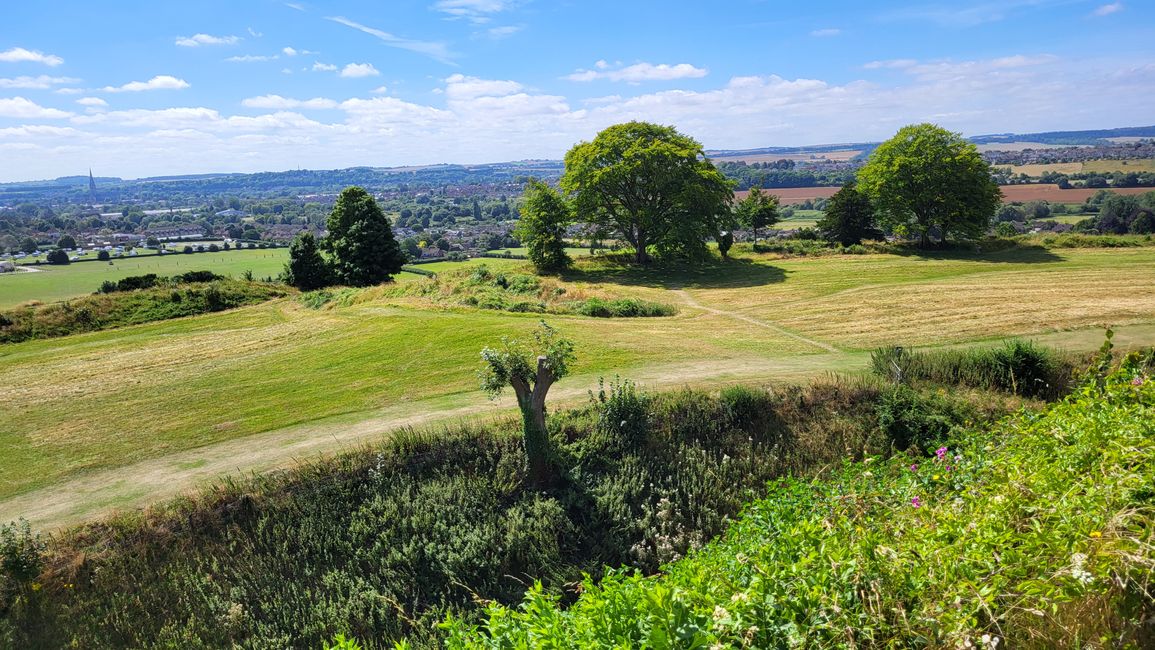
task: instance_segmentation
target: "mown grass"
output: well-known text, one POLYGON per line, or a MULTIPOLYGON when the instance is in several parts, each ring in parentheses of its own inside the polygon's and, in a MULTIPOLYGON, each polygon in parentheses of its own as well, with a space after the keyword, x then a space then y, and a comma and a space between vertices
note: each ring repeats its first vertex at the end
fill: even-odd
POLYGON ((1150 618, 1155 612, 1155 490, 1155 394, 1149 356, 1145 364, 1133 357, 1122 371, 1039 414, 1026 411, 995 426, 958 432, 932 455, 917 454, 849 463, 831 479, 779 481, 767 498, 754 502, 722 540, 650 577, 626 569, 598 583, 586 580, 575 603, 563 603, 536 585, 518 608, 492 604, 482 625, 451 617, 450 648, 897 647, 1029 648, 1148 647, 1155 635, 1150 618))
POLYGON ((0 274, 0 309, 7 309, 30 301, 53 302, 92 293, 106 280, 116 281, 126 277, 151 273, 163 276, 169 276, 196 270, 207 270, 218 274, 239 278, 247 271, 252 271, 254 278, 275 277, 280 274, 288 258, 287 249, 258 249, 254 250, 235 250, 215 253, 173 254, 135 258, 116 258, 112 264, 94 261, 74 263, 62 266, 42 265, 34 267, 38 272, 0 274))
MULTIPOLYGON (((389 287, 365 291, 356 303, 316 311, 293 301, 278 301, 228 312, 59 339, 0 345, 0 446, 0 499, 142 461, 326 418, 369 419, 383 410, 436 398, 447 408, 471 406, 479 400, 474 373, 480 348, 505 336, 527 333, 541 316, 472 309, 438 309, 386 296, 389 287)), ((612 257, 584 260, 560 279, 568 289, 596 284, 619 296, 680 306, 678 315, 669 318, 607 319, 549 315, 550 322, 578 343, 577 374, 558 385, 558 396, 579 397, 601 375, 624 373, 657 385, 714 384, 750 378, 788 380, 834 370, 866 369, 869 349, 890 344, 920 346, 970 342, 1025 335, 1081 350, 1095 350, 1100 334, 1085 335, 1101 324, 1122 325, 1121 336, 1133 331, 1141 344, 1155 318, 1155 248, 1126 249, 1012 250, 993 253, 953 252, 784 259, 737 250, 738 259, 637 269, 612 257), (763 323, 841 348, 836 355, 758 323, 763 323), (707 309, 684 304, 687 295, 707 309)), ((440 264, 453 271, 481 265, 513 272, 526 266, 521 260, 487 260, 440 264)))
MULTIPOLYGON (((530 582, 543 580, 549 593, 562 595, 565 585, 613 566, 627 565, 649 572, 700 547, 724 529, 746 501, 762 493, 768 479, 811 474, 847 458, 890 453, 892 444, 881 427, 877 398, 893 389, 874 382, 835 380, 802 389, 729 388, 716 394, 689 391, 643 394, 624 384, 612 385, 587 408, 553 414, 550 424, 559 479, 550 490, 527 489, 521 439, 513 421, 493 426, 462 425, 440 433, 399 432, 377 446, 280 473, 224 483, 150 511, 74 529, 52 539, 44 561, 34 572, 0 574, 0 645, 16 647, 316 647, 337 633, 357 635, 369 649, 384 647, 404 635, 422 647, 439 644, 438 621, 448 613, 469 617, 477 599, 516 603, 530 582)), ((950 398, 927 393, 917 399, 950 426, 992 417, 1019 403, 1012 398, 962 392, 950 398)))

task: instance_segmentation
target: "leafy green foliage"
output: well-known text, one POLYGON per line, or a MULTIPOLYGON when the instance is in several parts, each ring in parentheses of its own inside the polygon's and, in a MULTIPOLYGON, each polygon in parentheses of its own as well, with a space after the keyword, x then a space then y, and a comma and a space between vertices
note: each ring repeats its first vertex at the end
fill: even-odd
POLYGON ((728 214, 733 185, 705 158, 700 144, 672 128, 643 122, 630 122, 609 127, 598 134, 592 142, 581 142, 565 155, 565 172, 560 180, 563 191, 572 196, 577 216, 595 226, 600 240, 610 236, 618 237, 633 248, 636 264, 650 261, 650 247, 664 257, 696 258, 706 254, 705 242, 719 232, 718 221, 728 214))
POLYGON ((677 313, 676 308, 668 304, 642 300, 633 298, 625 298, 608 300, 592 297, 580 302, 569 303, 574 313, 586 316, 609 318, 614 317, 658 317, 671 316, 677 313))
POLYGON ((290 258, 285 267, 283 276, 286 283, 303 291, 310 291, 328 286, 333 284, 333 273, 328 263, 322 256, 319 250, 314 236, 309 232, 305 232, 298 235, 294 240, 289 251, 290 258))
POLYGON ((995 348, 976 348, 915 352, 899 347, 882 348, 873 352, 871 359, 872 369, 875 374, 900 381, 927 381, 943 385, 957 385, 990 390, 997 390, 1028 397, 1053 398, 1066 394, 1078 359, 1055 350, 1038 346, 1028 341, 1013 340, 995 348))
POLYGON ((32 587, 32 582, 42 570, 45 544, 41 537, 32 533, 28 521, 22 521, 9 524, 0 523, 0 616, 4 615, 19 597, 32 587))
POLYGON ((751 505, 724 539, 670 566, 656 579, 628 571, 613 572, 598 584, 587 578, 576 601, 563 610, 557 597, 536 584, 517 609, 493 603, 480 626, 453 616, 445 624, 451 648, 889 647, 1140 647, 1151 637, 1145 622, 1155 608, 1149 580, 1155 563, 1155 392, 1148 358, 1133 357, 1101 387, 1093 384, 1042 414, 1023 413, 937 449, 932 459, 903 457, 849 464, 830 479, 779 481, 768 497, 751 505))
POLYGON ((406 259, 393 235, 390 223, 372 196, 361 187, 348 187, 340 194, 327 221, 328 234, 323 245, 332 255, 333 270, 339 282, 352 286, 368 286, 386 282, 399 272, 406 259))
POLYGON ((779 221, 779 199, 777 195, 764 193, 756 186, 733 208, 739 224, 753 230, 754 242, 757 243, 759 229, 769 227, 779 221))
POLYGON ((852 181, 846 184, 829 199, 824 215, 817 224, 817 228, 822 238, 829 242, 849 246, 861 244, 863 240, 877 240, 882 238, 882 233, 875 225, 874 209, 868 196, 857 189, 856 183, 852 181))
POLYGON ((64 250, 60 249, 49 251, 46 257, 46 261, 50 264, 57 265, 66 265, 71 263, 69 256, 64 250))
POLYGON ((528 258, 533 264, 538 273, 553 273, 566 269, 571 261, 565 250, 564 235, 567 227, 572 221, 572 214, 566 201, 556 190, 542 182, 531 179, 525 190, 518 223, 513 233, 527 248, 528 258))
POLYGON ((979 238, 986 232, 992 217, 1001 203, 1001 193, 991 174, 990 168, 974 146, 959 135, 932 124, 919 124, 904 127, 893 137, 874 150, 865 166, 858 171, 858 186, 869 196, 879 212, 880 223, 892 231, 917 237, 923 246, 928 245, 933 231, 944 241, 952 234, 962 238, 979 238))

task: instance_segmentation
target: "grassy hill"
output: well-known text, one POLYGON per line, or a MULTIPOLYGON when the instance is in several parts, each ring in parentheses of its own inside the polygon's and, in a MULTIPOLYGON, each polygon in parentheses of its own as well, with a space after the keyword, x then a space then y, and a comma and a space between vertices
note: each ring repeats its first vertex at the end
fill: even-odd
MULTIPOLYGON (((0 442, 6 451, 0 458, 0 521, 26 515, 40 526, 74 522, 114 508, 139 506, 225 472, 277 468, 298 457, 355 444, 401 425, 509 409, 510 401, 489 403, 475 386, 478 350, 504 336, 528 333, 541 316, 448 305, 432 306, 378 294, 316 311, 291 298, 226 312, 58 339, 0 346, 0 442)), ((550 314, 549 321, 578 343, 577 372, 554 388, 561 403, 582 400, 599 376, 625 375, 651 386, 717 386, 744 380, 784 382, 866 367, 869 350, 881 345, 967 345, 1021 334, 1070 349, 1095 349, 1105 323, 1117 324, 1122 344, 1147 342, 1155 333, 1155 249, 1025 249, 990 253, 886 254, 788 258, 738 251, 738 259, 688 268, 634 269, 603 258, 586 260, 560 280, 575 295, 588 288, 678 306, 676 316, 626 320, 550 314)), ((518 260, 483 260, 492 269, 517 269, 518 260)), ((428 282, 406 273, 405 282, 428 282)))

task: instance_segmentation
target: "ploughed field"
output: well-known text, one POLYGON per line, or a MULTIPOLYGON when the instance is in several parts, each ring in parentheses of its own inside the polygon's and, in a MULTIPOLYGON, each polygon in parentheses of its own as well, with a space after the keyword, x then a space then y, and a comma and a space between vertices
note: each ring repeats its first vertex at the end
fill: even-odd
MULTIPOLYGON (((117 508, 140 506, 226 472, 269 469, 308 455, 362 442, 404 425, 426 425, 441 418, 509 413, 511 401, 488 402, 477 388, 478 352, 506 335, 527 335, 543 316, 425 303, 410 296, 369 289, 364 298, 310 308, 295 297, 231 311, 63 338, 0 346, 0 503, 0 522, 25 515, 42 527, 74 522, 117 508)), ((1155 248, 1049 250, 1029 248, 987 254, 855 255, 784 259, 737 250, 736 259, 697 267, 636 270, 593 258, 564 276, 562 285, 574 294, 595 290, 677 306, 676 316, 648 318, 596 318, 573 315, 544 315, 548 322, 577 343, 576 370, 550 393, 554 404, 584 402, 600 376, 631 378, 647 386, 716 385, 739 381, 796 381, 829 372, 864 369, 871 349, 884 345, 941 346, 1027 335, 1049 344, 1089 350, 1102 343, 1102 325, 1115 325, 1119 345, 1148 343, 1155 338, 1155 248)), ((524 262, 488 259, 463 263, 514 273, 524 262)), ((426 267, 436 271, 462 266, 445 263, 426 267)), ((430 281, 406 274, 404 283, 430 281)))

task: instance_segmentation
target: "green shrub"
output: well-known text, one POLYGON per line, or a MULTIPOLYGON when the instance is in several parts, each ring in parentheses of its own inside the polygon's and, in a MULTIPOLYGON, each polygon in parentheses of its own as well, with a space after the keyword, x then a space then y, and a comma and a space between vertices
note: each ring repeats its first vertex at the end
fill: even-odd
POLYGON ((632 298, 605 300, 595 297, 573 304, 573 311, 581 315, 595 317, 611 318, 634 317, 657 317, 670 316, 677 313, 676 308, 671 305, 632 298))
POLYGON ((899 381, 927 381, 940 384, 959 385, 990 390, 997 390, 1034 398, 1052 399, 1066 393, 1077 361, 1071 356, 1021 340, 1013 340, 995 348, 974 348, 911 352, 905 349, 893 347, 874 350, 871 359, 873 373, 899 381))

